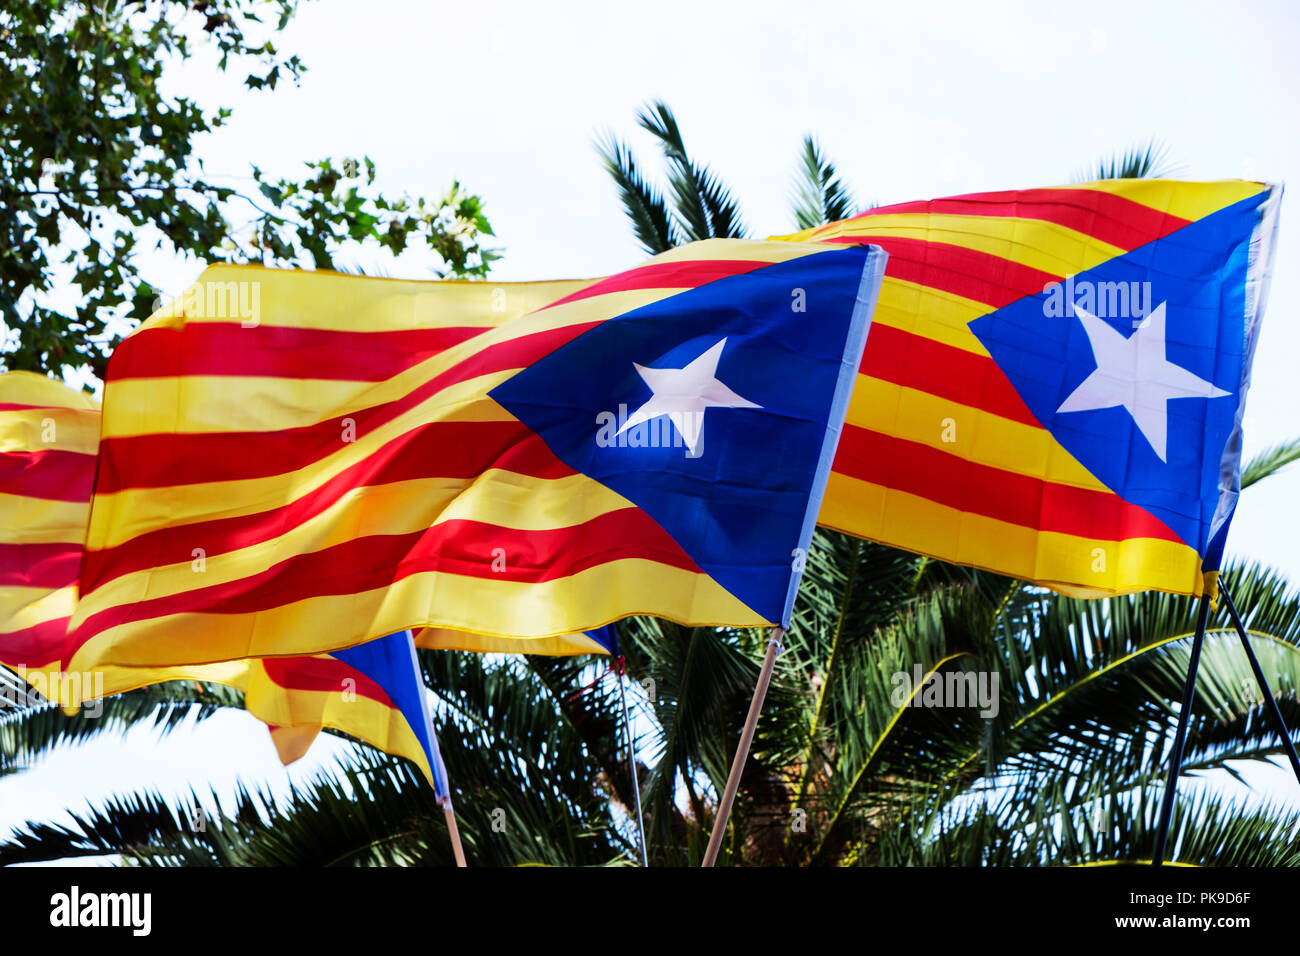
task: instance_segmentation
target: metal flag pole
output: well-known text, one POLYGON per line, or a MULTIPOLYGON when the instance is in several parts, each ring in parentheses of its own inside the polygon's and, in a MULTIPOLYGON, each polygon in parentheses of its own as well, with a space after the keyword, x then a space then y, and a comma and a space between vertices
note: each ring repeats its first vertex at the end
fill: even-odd
POLYGON ((1300 782, 1300 762, 1294 745, 1290 737, 1290 733, 1277 702, 1271 691, 1265 675, 1251 644, 1246 630, 1229 591, 1221 581, 1219 587, 1231 619, 1243 645, 1265 703, 1272 714, 1289 760, 1298 782, 1300 782))
POLYGON ((1171 758, 1171 763, 1163 798, 1152 866, 1162 866, 1178 776, 1180 772, 1195 689, 1195 684, 1210 606, 1210 594, 1208 588, 1202 595, 1180 713, 1171 758))
POLYGON ((624 687, 626 664, 625 658, 620 656, 616 664, 619 681, 619 690, 633 791, 641 862, 642 867, 648 867, 648 859, 634 747, 624 687))
POLYGON ((781 642, 786 630, 779 625, 772 628, 765 657, 743 730, 714 823, 710 839, 702 865, 706 867, 713 867, 718 856, 738 787, 742 770, 748 756, 757 723, 772 676, 776 657, 784 649, 781 642))

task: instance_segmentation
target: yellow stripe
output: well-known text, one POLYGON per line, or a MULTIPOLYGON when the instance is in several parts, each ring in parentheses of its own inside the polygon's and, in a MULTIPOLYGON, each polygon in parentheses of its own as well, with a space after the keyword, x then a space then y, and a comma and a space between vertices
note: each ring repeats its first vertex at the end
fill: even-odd
POLYGON ((634 507, 626 498, 601 483, 580 473, 555 479, 537 478, 499 469, 487 469, 437 515, 434 525, 460 519, 491 523, 515 531, 544 531, 572 527, 613 511, 634 507))
POLYGON ((316 597, 254 613, 184 613, 118 625, 98 633, 73 656, 69 669, 92 670, 106 659, 126 667, 154 667, 185 661, 196 663, 257 657, 306 655, 341 646, 350 646, 404 629, 431 626, 508 637, 551 637, 605 624, 629 615, 651 614, 681 623, 702 626, 762 626, 771 624, 728 593, 708 576, 642 559, 623 559, 602 564, 567 577, 536 583, 460 576, 438 571, 409 575, 384 588, 352 594, 316 597))
MULTIPOLYGON (((77 624, 100 610, 238 581, 263 572, 289 557, 313 553, 367 536, 413 534, 454 519, 466 518, 500 526, 505 533, 572 527, 611 511, 633 507, 625 498, 586 476, 575 475, 557 479, 536 479, 493 468, 474 479, 418 479, 353 489, 323 512, 265 542, 226 553, 203 555, 199 566, 191 550, 204 547, 201 529, 180 553, 158 556, 159 565, 116 577, 84 595, 77 609, 77 624)), ((486 553, 482 562, 488 566, 494 557, 486 553)))
POLYGON ((976 463, 1061 484, 1100 491, 1109 490, 1041 427, 1031 426, 913 389, 859 374, 851 396, 847 423, 884 434, 920 443, 976 463))
POLYGON ((1082 596, 1102 596, 1148 589, 1198 596, 1201 589, 1200 562, 1194 550, 1180 543, 1146 538, 1111 541, 1036 530, 944 506, 911 494, 832 472, 818 522, 823 526, 953 563, 979 567, 1082 596))
POLYGON ((350 331, 394 331, 503 323, 578 291, 593 279, 513 283, 444 280, 435 282, 371 278, 319 271, 280 270, 251 266, 213 265, 204 270, 199 279, 143 323, 136 332, 156 328, 180 328, 187 322, 229 321, 236 326, 255 321, 258 326, 350 331))
MULTIPOLYGON (((75 713, 77 707, 97 698, 125 692, 145 686, 171 681, 195 681, 216 683, 242 690, 246 687, 250 665, 246 659, 212 664, 150 668, 127 668, 112 666, 97 666, 93 668, 68 667, 66 676, 60 679, 57 666, 53 665, 46 669, 44 679, 51 691, 61 695, 59 701, 68 712, 75 713)), ((30 673, 27 680, 35 686, 30 673)))
POLYGON ((984 356, 990 355, 977 337, 968 327, 968 323, 995 310, 990 306, 926 286, 885 275, 871 324, 887 326, 932 339, 946 345, 984 356))
POLYGON ((915 239, 950 244, 1000 257, 1055 275, 1076 274, 1124 253, 1120 248, 1059 224, 1035 219, 919 213, 896 213, 866 216, 833 224, 791 237, 824 241, 828 238, 846 236, 873 236, 915 239))
POLYGON ((45 407, 97 410, 99 405, 92 396, 73 389, 62 383, 29 371, 11 371, 0 374, 0 404, 18 404, 45 407))
POLYGON ((1057 187, 1108 192, 1182 219, 1195 221, 1243 199, 1255 195, 1267 187, 1260 183, 1236 180, 1212 182, 1191 182, 1161 179, 1131 179, 1127 180, 1108 180, 1057 187))
POLYGON ((0 493, 0 543, 15 544, 81 543, 84 534, 89 506, 89 502, 64 502, 0 493))
POLYGON ((416 645, 422 648, 469 651, 484 653, 519 653, 550 656, 567 656, 579 654, 593 654, 608 655, 608 651, 601 645, 580 632, 557 637, 543 638, 510 638, 481 635, 438 628, 426 628, 417 634, 416 645))
POLYGON ((69 409, 45 407, 40 409, 17 411, 0 411, 0 453, 53 450, 95 455, 98 451, 100 416, 98 410, 69 409))
MULTIPOLYGON (((113 410, 105 423, 104 438, 116 438, 155 434, 205 434, 229 432, 275 432, 314 425, 347 414, 354 415, 382 403, 383 398, 374 393, 375 383, 312 379, 200 376, 183 376, 115 382, 112 390, 113 410)), ((440 420, 455 421, 506 420, 510 417, 494 405, 475 405, 449 411, 440 420)), ((509 370, 473 379, 484 393, 518 370, 509 370)), ((467 383, 452 387, 462 392, 471 388, 467 383)))
POLYGON ((32 587, 7 587, 0 590, 0 630, 10 633, 62 618, 70 617, 77 602, 77 586, 69 586, 54 590, 32 587))

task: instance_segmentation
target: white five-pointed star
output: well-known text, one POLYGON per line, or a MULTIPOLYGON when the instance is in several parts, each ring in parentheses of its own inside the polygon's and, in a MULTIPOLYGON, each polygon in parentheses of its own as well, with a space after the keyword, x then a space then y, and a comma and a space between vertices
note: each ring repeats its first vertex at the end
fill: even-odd
POLYGON ((1126 338, 1106 322, 1077 305, 1072 308, 1085 329, 1098 367, 1062 402, 1057 412, 1077 412, 1121 406, 1125 408, 1160 459, 1167 462, 1168 399, 1189 397, 1216 398, 1232 394, 1166 360, 1166 303, 1161 302, 1132 335, 1126 338))
POLYGON ((730 408, 759 408, 763 407, 741 397, 716 378, 717 365, 727 340, 723 338, 682 369, 663 369, 649 368, 633 363, 636 370, 654 394, 625 421, 616 434, 665 414, 679 432, 690 454, 694 456, 702 435, 704 410, 711 407, 730 408))

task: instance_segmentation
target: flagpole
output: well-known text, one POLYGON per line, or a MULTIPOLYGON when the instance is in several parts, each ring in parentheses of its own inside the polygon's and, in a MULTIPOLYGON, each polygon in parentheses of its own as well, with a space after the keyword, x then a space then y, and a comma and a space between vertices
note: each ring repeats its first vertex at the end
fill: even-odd
POLYGON ((462 868, 468 867, 460 837, 453 805, 448 797, 442 804, 457 867, 462 868))
POLYGON ((1156 867, 1162 866, 1176 789, 1177 779, 1180 771, 1195 690, 1195 684, 1210 606, 1210 593, 1207 588, 1201 597, 1194 640, 1191 652, 1181 708, 1171 758, 1171 763, 1164 793, 1152 865, 1156 867))
POLYGON ((706 867, 713 867, 718 856, 738 787, 742 770, 747 759, 763 704, 772 677, 776 657, 783 649, 781 641, 786 631, 782 626, 774 626, 772 630, 765 657, 727 782, 715 819, 710 839, 702 865, 706 867))
POLYGON ((460 868, 467 867, 452 800, 448 773, 442 757, 428 696, 416 650, 413 631, 407 628, 406 632, 411 665, 416 676, 419 691, 418 695, 430 747, 429 759, 431 780, 436 802, 442 807, 456 864, 460 868))
POLYGON ((647 850, 634 748, 624 686, 626 662, 624 657, 620 657, 617 664, 620 697, 634 798, 641 863, 642 867, 648 867, 647 850))
POLYGON ((1273 695, 1261 666, 1249 640, 1248 635, 1231 595, 1224 583, 1220 581, 1219 588, 1232 621, 1244 648, 1265 703, 1270 711, 1276 724, 1289 760, 1298 782, 1300 782, 1300 759, 1290 737, 1290 733, 1279 707, 1276 699, 1273 695))

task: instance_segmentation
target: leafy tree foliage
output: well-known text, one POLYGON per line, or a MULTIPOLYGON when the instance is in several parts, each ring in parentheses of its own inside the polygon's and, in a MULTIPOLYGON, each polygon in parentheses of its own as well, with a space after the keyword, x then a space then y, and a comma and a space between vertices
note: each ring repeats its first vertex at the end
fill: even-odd
POLYGON ((140 255, 154 247, 212 262, 256 262, 332 268, 346 244, 371 240, 395 254, 421 241, 442 259, 448 276, 483 276, 495 255, 481 246, 480 237, 492 234, 479 199, 455 185, 438 200, 387 198, 374 189, 375 167, 368 159, 311 160, 301 180, 270 179, 253 166, 251 194, 215 181, 194 151, 201 137, 226 125, 232 113, 168 92, 167 79, 180 63, 213 54, 221 71, 244 71, 246 87, 271 93, 283 81, 297 82, 306 69, 297 56, 280 52, 275 42, 295 11, 293 0, 8 0, 0 9, 0 95, 5 133, 0 142, 0 357, 3 367, 55 373, 85 365, 102 377, 107 356, 126 323, 149 315, 158 295, 140 274, 140 255))

